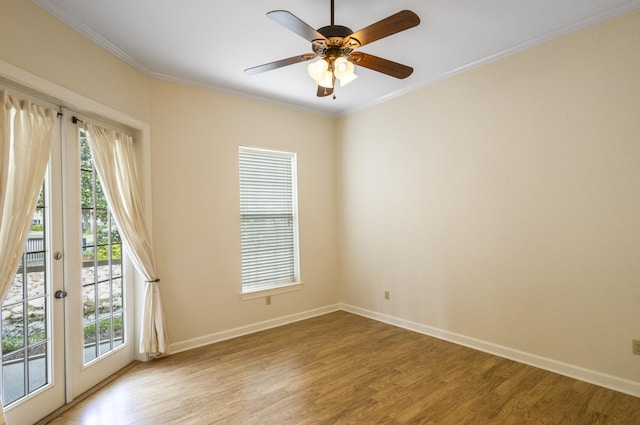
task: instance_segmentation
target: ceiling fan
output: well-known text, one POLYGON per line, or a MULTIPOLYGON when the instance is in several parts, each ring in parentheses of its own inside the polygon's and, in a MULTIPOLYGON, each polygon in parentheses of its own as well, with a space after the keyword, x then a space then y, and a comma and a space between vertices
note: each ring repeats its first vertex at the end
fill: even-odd
POLYGON ((331 0, 331 25, 320 28, 316 30, 288 11, 276 10, 267 13, 267 17, 271 19, 312 43, 313 53, 299 55, 246 69, 245 74, 253 75, 286 66, 319 58, 308 65, 308 72, 318 86, 317 97, 324 97, 333 94, 336 77, 340 81, 340 85, 344 86, 358 77, 354 74, 355 64, 400 79, 406 78, 413 72, 413 68, 392 61, 354 50, 378 40, 419 25, 420 19, 414 12, 407 10, 401 11, 355 32, 348 28, 334 23, 334 0, 331 0))

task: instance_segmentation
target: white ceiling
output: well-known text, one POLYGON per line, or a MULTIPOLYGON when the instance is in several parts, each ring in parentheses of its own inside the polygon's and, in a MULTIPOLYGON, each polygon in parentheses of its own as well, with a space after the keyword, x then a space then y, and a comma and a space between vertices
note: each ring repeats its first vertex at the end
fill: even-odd
POLYGON ((264 16, 270 10, 287 10, 316 29, 330 24, 330 0, 246 0, 242 1, 202 0, 114 0, 104 1, 72 0, 33 0, 57 17, 86 35, 146 75, 161 79, 232 94, 237 94, 327 115, 342 115, 424 86, 453 74, 521 50, 606 19, 640 7, 640 0, 373 0, 335 0, 335 23, 356 31, 403 9, 413 10, 422 19, 419 26, 362 47, 361 51, 412 66, 415 72, 406 79, 400 80, 360 67, 355 70, 360 78, 345 88, 336 88, 336 98, 316 98, 316 86, 307 74, 304 62, 252 76, 245 75, 243 69, 312 51, 310 43, 264 16))

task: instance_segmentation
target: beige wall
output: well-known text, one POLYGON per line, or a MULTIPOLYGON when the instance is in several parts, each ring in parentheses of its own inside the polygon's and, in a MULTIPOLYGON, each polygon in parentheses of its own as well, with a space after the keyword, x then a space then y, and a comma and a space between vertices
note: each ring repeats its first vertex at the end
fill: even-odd
POLYGON ((28 1, 3 0, 0 6, 0 59, 66 88, 150 124, 153 195, 153 230, 170 339, 178 343, 343 301, 351 305, 640 383, 639 357, 630 355, 630 339, 640 337, 640 260, 640 78, 640 12, 631 13, 338 120, 319 117, 246 100, 148 79, 28 1), (298 152, 299 170, 302 291, 276 296, 269 307, 262 300, 240 301, 237 147, 240 143, 298 152), (383 301, 383 290, 391 290, 391 300, 383 301))
POLYGON ((640 337, 640 48, 640 12, 634 12, 460 75, 340 120, 340 227, 342 302, 364 309, 629 380, 640 381, 640 357, 631 355, 631 339, 640 337), (383 291, 390 290, 392 300, 384 301, 383 291))
POLYGON ((0 5, 0 59, 56 84, 108 106, 139 120, 148 121, 149 87, 149 79, 69 27, 29 0, 1 0, 0 5))
POLYGON ((335 148, 333 120, 251 101, 154 80, 152 84, 151 119, 152 124, 153 204, 154 237, 159 270, 163 283, 163 292, 169 335, 175 342, 196 338, 261 321, 327 306, 338 302, 336 261, 337 249, 335 190, 335 148), (305 284, 303 290, 272 297, 272 305, 266 305, 264 298, 241 302, 239 295, 241 291, 238 150, 239 144, 296 152, 298 164, 300 255, 302 279, 305 284))

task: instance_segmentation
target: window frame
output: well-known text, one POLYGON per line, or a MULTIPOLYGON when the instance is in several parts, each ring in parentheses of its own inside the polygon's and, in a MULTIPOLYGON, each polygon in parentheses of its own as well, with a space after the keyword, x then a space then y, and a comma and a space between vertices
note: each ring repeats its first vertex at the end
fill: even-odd
MULTIPOLYGON (((242 202, 242 195, 240 187, 242 178, 241 173, 242 167, 240 158, 242 154, 248 154, 263 155, 289 158, 291 161, 291 178, 292 192, 291 196, 292 210, 293 234, 293 263, 294 275, 292 280, 277 280, 247 285, 241 280, 240 284, 241 288, 240 299, 247 300, 279 294, 298 290, 302 289, 303 283, 301 279, 300 264, 300 254, 298 208, 297 156, 296 152, 290 152, 263 148, 243 146, 238 146, 238 153, 239 197, 239 208, 242 202)), ((241 278, 244 271, 242 264, 243 252, 242 239, 241 240, 241 278)), ((240 228, 240 236, 242 237, 242 214, 239 210, 240 228)))

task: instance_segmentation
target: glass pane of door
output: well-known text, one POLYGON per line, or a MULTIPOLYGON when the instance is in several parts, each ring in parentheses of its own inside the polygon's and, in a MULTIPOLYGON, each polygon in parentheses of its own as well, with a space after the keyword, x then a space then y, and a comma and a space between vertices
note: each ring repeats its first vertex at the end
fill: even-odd
POLYGON ((80 129, 80 161, 82 236, 82 288, 84 349, 83 354, 84 363, 87 364, 119 347, 125 343, 124 322, 125 315, 124 304, 124 279, 122 271, 122 243, 119 231, 109 209, 100 179, 96 172, 85 132, 80 129))
POLYGON ((43 185, 32 222, 31 230, 16 275, 1 309, 2 365, 3 405, 7 407, 50 383, 50 349, 51 335, 48 321, 50 301, 50 293, 47 270, 46 239, 45 189, 43 185))

